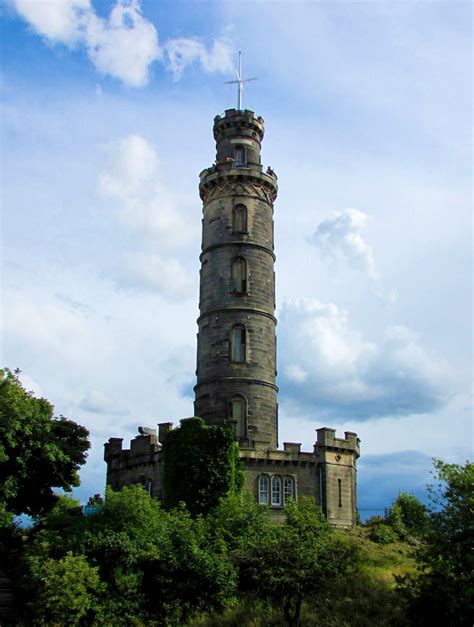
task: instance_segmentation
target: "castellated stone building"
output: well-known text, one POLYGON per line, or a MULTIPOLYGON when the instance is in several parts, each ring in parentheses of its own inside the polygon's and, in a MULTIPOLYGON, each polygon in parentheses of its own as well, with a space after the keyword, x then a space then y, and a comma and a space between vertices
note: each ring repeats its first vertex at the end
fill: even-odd
MULTIPOLYGON (((276 174, 269 168, 263 172, 260 153, 264 132, 264 120, 248 110, 231 109, 213 120, 217 154, 215 164, 201 172, 199 190, 203 204, 202 241, 197 351, 197 378, 194 414, 203 418, 208 424, 233 423, 245 472, 247 486, 260 504, 268 506, 276 518, 282 518, 286 502, 304 495, 313 497, 333 526, 349 526, 355 524, 357 511, 357 478, 356 462, 359 455, 359 440, 355 433, 346 432, 344 438, 337 438, 333 428, 318 428, 313 451, 303 452, 299 443, 287 442, 279 450, 278 421, 276 341, 273 205, 278 191, 276 174)), ((157 430, 142 428, 127 450, 122 449, 122 439, 111 438, 105 446, 105 460, 107 464, 107 482, 116 490, 127 484, 141 482, 155 497, 162 497, 161 443, 172 423, 160 423, 157 430)))

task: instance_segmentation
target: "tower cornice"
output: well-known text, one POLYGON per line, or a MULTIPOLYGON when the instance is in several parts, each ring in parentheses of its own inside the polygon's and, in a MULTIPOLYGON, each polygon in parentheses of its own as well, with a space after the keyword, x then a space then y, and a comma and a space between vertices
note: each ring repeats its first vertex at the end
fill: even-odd
POLYGON ((263 251, 267 253, 272 257, 273 261, 276 261, 276 257, 273 251, 263 245, 252 242, 246 241, 230 241, 228 242, 220 242, 206 247, 201 253, 199 258, 201 262, 204 256, 209 252, 216 249, 221 248, 233 247, 248 248, 254 248, 263 251))
POLYGON ((245 313, 255 315, 260 315, 266 317, 272 321, 277 326, 277 320, 275 316, 261 309, 252 308, 248 307, 230 307, 226 306, 228 307, 214 308, 210 309, 202 312, 200 316, 198 317, 196 322, 199 324, 206 317, 218 314, 225 313, 234 312, 245 313))
POLYGON ((253 197, 260 198, 259 193, 255 190, 250 189, 253 185, 265 190, 268 195, 267 201, 273 204, 278 192, 278 187, 275 174, 264 173, 258 170, 261 166, 239 167, 232 167, 232 165, 215 165, 208 169, 201 171, 200 178, 199 191, 201 199, 205 202, 209 201, 212 192, 217 192, 217 197, 222 197, 235 195, 235 190, 232 185, 242 184, 251 186, 244 194, 253 197), (219 193, 220 186, 222 193, 219 193))

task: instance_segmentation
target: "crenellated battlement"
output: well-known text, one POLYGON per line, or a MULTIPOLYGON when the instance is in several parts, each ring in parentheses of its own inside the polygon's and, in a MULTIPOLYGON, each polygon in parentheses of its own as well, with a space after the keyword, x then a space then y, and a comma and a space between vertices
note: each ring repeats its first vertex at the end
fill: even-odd
POLYGON ((336 438, 336 429, 325 427, 316 429, 317 435, 317 439, 316 446, 319 448, 341 449, 355 452, 359 457, 360 453, 360 441, 356 433, 346 431, 343 438, 336 438))

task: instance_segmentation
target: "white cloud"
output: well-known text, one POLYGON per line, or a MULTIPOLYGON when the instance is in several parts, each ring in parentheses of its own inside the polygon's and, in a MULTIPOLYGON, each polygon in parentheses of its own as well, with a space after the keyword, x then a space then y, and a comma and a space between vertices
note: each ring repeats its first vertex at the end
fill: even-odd
POLYGON ((127 85, 138 87, 148 84, 148 73, 150 65, 162 56, 155 27, 141 15, 139 0, 119 0, 112 10, 108 22, 91 13, 86 28, 86 38, 85 43, 90 57, 99 72, 119 78, 127 85))
POLYGON ((92 11, 90 0, 50 0, 46 2, 38 2, 38 0, 15 0, 15 7, 19 14, 41 35, 52 42, 72 46, 83 37, 83 29, 88 17, 92 11))
POLYGON ((368 222, 368 215, 356 209, 346 209, 334 213, 334 217, 325 220, 319 224, 310 241, 319 251, 321 255, 336 258, 342 258, 356 268, 365 272, 372 279, 376 279, 377 275, 372 248, 366 243, 361 234, 368 222))
POLYGON ((227 39, 221 37, 215 40, 211 49, 208 51, 203 43, 198 38, 188 38, 184 37, 169 40, 165 46, 169 69, 172 71, 175 80, 179 79, 186 67, 197 61, 200 62, 204 70, 209 73, 216 72, 230 72, 233 67, 231 57, 232 49, 227 39))
POLYGON ((134 87, 142 87, 148 83, 150 67, 157 60, 165 60, 176 81, 180 78, 185 68, 197 61, 206 73, 232 71, 231 53, 232 49, 227 39, 223 37, 216 38, 209 50, 197 37, 184 37, 171 39, 165 44, 166 60, 159 44, 157 31, 154 24, 142 16, 140 0, 117 0, 107 19, 98 16, 90 0, 50 0, 43 2, 36 0, 14 0, 16 9, 20 16, 29 23, 36 32, 52 43, 65 45, 71 49, 82 44, 87 51, 89 58, 100 73, 119 79, 125 84, 134 87))
POLYGON ((99 72, 117 78, 127 85, 137 87, 147 84, 150 65, 156 60, 162 58, 162 52, 159 46, 157 33, 154 25, 142 16, 139 0, 118 0, 112 10, 108 19, 103 19, 97 15, 89 0, 50 0, 46 3, 35 0, 16 0, 15 5, 18 12, 38 33, 53 43, 59 43, 72 47, 80 43, 85 46, 89 57, 99 72))
POLYGON ((171 299, 179 299, 192 297, 196 296, 190 275, 178 260, 173 258, 168 258, 155 254, 149 254, 141 253, 127 253, 125 257, 127 269, 126 281, 132 285, 139 286, 151 290, 158 290, 171 299))
POLYGON ((173 249, 188 243, 198 234, 197 225, 185 217, 178 207, 177 196, 171 193, 160 180, 159 161, 156 149, 145 139, 138 135, 129 135, 110 144, 107 148, 109 157, 103 172, 99 175, 98 188, 99 194, 114 201, 114 207, 120 220, 131 229, 139 232, 156 245, 173 249))
POLYGON ((110 398, 102 392, 95 390, 90 390, 84 398, 79 402, 79 407, 85 411, 100 414, 127 415, 130 413, 127 407, 117 401, 110 398))
POLYGON ((333 304, 325 304, 312 300, 293 300, 283 305, 280 317, 280 356, 284 361, 280 383, 281 395, 287 397, 298 411, 343 418, 353 417, 362 420, 375 417, 390 415, 398 416, 423 413, 438 408, 447 400, 450 384, 449 368, 436 356, 428 354, 421 346, 417 337, 410 329, 398 326, 388 328, 383 339, 378 343, 368 340, 350 326, 347 313, 333 304))

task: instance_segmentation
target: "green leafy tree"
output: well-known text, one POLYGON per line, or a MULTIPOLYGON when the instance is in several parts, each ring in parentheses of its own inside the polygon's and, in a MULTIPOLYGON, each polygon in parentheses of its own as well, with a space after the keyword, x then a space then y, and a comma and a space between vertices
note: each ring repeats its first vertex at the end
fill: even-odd
POLYGON ((392 505, 388 513, 386 521, 399 536, 401 539, 410 536, 421 537, 427 531, 429 523, 429 513, 427 508, 415 495, 405 492, 401 492, 392 505))
POLYGON ((434 508, 430 516, 430 521, 424 544, 419 554, 422 572, 418 578, 405 577, 399 581, 400 587, 407 597, 414 625, 442 624, 447 627, 471 627, 474 619, 474 464, 467 462, 464 466, 446 463, 440 460, 435 460, 435 470, 437 474, 437 484, 429 489, 434 508))
POLYGON ((97 567, 91 567, 83 555, 74 556, 69 552, 65 557, 59 560, 49 559, 42 564, 38 583, 37 595, 34 602, 34 610, 35 624, 48 626, 106 624, 101 620, 102 614, 102 598, 107 587, 101 582, 97 567))
POLYGON ((217 505, 221 497, 233 492, 239 492, 243 485, 244 477, 240 462, 233 428, 229 424, 215 425, 206 425, 201 418, 195 417, 182 420, 179 427, 167 433, 163 446, 165 503, 167 507, 176 507, 182 501, 193 515, 205 513, 217 505))
POLYGON ((58 581, 59 575, 66 581, 65 567, 73 564, 72 557, 89 566, 82 568, 86 582, 92 573, 98 577, 98 595, 92 595, 88 587, 79 587, 78 594, 82 599, 78 610, 86 612, 67 625, 172 625, 183 624, 196 612, 221 610, 233 601, 236 588, 236 575, 225 545, 201 516, 193 518, 185 508, 167 511, 140 486, 129 486, 118 492, 107 490, 105 501, 94 516, 77 515, 73 504, 64 500, 50 513, 41 519, 30 534, 30 538, 15 577, 22 582, 21 594, 28 611, 26 623, 37 615, 47 616, 52 612, 58 590, 44 581, 58 581), (45 574, 44 564, 49 564, 49 569, 45 574))
POLYGON ((86 452, 90 446, 87 429, 64 417, 53 417, 54 408, 46 399, 34 397, 33 393, 25 390, 17 376, 8 369, 0 370, 0 510, 5 513, 40 515, 52 508, 57 499, 52 488, 61 488, 68 491, 79 484, 78 468, 85 462, 86 452))
POLYGON ((355 563, 357 553, 355 547, 345 538, 334 533, 319 510, 310 499, 301 498, 298 503, 294 503, 287 507, 287 520, 285 524, 268 526, 265 533, 260 535, 237 555, 241 588, 271 602, 282 605, 283 612, 288 625, 295 626, 299 624, 302 600, 321 595, 355 563))

